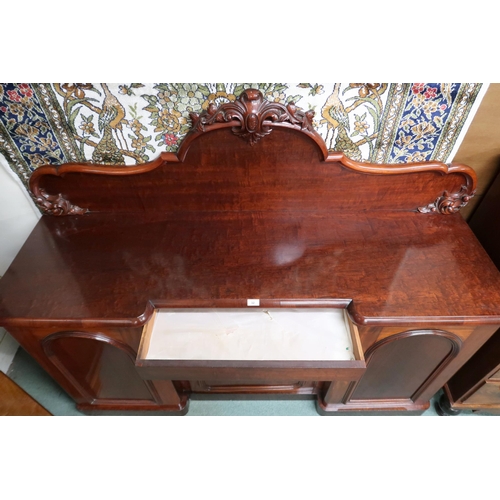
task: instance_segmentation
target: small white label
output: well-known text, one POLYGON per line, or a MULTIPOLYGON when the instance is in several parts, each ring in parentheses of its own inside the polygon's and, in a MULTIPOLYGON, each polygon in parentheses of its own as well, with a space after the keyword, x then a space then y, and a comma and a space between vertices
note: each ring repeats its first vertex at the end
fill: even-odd
POLYGON ((247 299, 247 306, 259 306, 260 304, 260 299, 247 299))

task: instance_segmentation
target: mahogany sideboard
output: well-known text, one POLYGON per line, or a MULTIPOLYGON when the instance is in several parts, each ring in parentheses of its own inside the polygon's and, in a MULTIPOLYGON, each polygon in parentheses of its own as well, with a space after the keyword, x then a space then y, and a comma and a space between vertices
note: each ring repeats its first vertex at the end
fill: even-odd
POLYGON ((81 411, 97 414, 105 411, 186 414, 190 397, 307 397, 316 399, 320 414, 420 414, 428 408, 430 399, 500 327, 500 274, 458 211, 474 194, 476 175, 469 166, 432 162, 401 165, 358 163, 337 152, 330 152, 313 126, 314 112, 266 101, 258 90, 248 89, 235 101, 217 106, 211 103, 201 115, 191 114, 192 128, 175 154, 166 152, 152 162, 131 166, 72 164, 40 167, 30 178, 31 193, 44 214, 0 282, 0 322, 75 401, 81 411))

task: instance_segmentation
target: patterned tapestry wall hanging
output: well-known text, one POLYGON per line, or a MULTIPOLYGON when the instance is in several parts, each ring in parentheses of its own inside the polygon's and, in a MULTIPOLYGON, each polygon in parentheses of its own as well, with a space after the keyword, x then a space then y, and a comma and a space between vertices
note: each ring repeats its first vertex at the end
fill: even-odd
POLYGON ((26 186, 32 171, 43 164, 58 164, 68 162, 90 162, 106 164, 130 164, 141 163, 154 159, 163 151, 176 151, 180 141, 190 128, 189 112, 199 112, 211 102, 218 104, 234 100, 245 88, 259 88, 268 100, 284 103, 292 101, 302 108, 315 110, 314 124, 330 150, 342 151, 354 160, 378 163, 403 163, 430 160, 448 161, 456 151, 475 109, 485 93, 487 85, 480 84, 440 83, 389 84, 385 83, 271 83, 181 83, 146 84, 142 83, 102 84, 80 83, 46 84, 0 84, 0 151, 26 186))

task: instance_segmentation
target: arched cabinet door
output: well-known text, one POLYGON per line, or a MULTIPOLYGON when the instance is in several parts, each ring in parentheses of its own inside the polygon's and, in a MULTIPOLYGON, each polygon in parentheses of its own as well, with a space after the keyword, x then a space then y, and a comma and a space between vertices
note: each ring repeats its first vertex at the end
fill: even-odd
POLYGON ((376 343, 368 349, 365 355, 367 362, 367 367, 366 371, 349 398, 350 402, 373 400, 405 400, 416 401, 419 395, 459 352, 461 341, 459 337, 449 332, 437 330, 415 330, 400 333, 386 338, 376 343))
POLYGON ((135 353, 128 345, 101 334, 81 332, 60 332, 51 335, 44 339, 42 345, 47 356, 63 375, 78 391, 81 395, 83 400, 90 404, 124 404, 136 402, 153 403, 157 400, 154 387, 148 382, 141 379, 136 372, 134 363, 135 353))

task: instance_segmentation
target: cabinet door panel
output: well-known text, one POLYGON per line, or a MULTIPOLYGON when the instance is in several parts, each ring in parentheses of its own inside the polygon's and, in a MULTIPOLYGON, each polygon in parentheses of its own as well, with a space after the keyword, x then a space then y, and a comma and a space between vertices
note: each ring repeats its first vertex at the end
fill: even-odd
POLYGON ((426 331, 414 331, 395 335, 377 343, 366 352, 367 364, 367 370, 354 390, 351 400, 379 400, 402 399, 415 399, 418 392, 423 389, 452 358, 458 351, 459 345, 452 334, 446 332, 426 331))
POLYGON ((79 389, 89 402, 96 400, 153 400, 152 396, 145 382, 140 378, 135 369, 133 352, 132 354, 101 337, 75 333, 58 334, 44 340, 44 349, 51 360, 68 379, 79 389))

